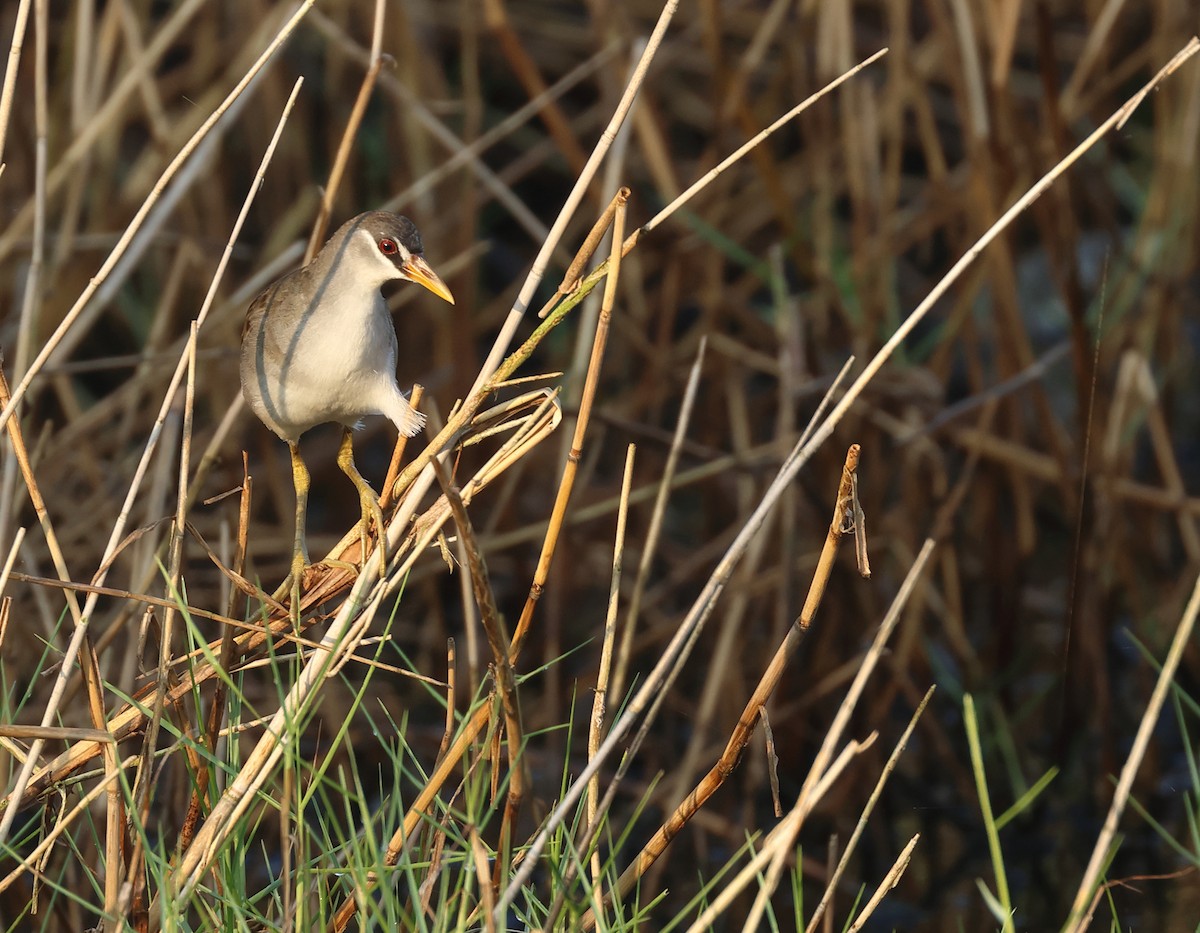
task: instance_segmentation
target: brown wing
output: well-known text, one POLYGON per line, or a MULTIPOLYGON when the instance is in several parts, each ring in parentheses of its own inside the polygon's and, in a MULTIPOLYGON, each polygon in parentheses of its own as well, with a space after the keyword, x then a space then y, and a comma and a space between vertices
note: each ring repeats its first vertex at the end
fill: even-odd
POLYGON ((251 326, 253 320, 264 312, 276 287, 272 285, 259 294, 248 306, 241 330, 240 340, 244 343, 251 326))
POLYGON ((285 274, 264 289, 248 306, 241 331, 240 339, 244 343, 254 321, 265 313, 272 302, 277 292, 282 285, 303 271, 303 269, 297 269, 285 274))

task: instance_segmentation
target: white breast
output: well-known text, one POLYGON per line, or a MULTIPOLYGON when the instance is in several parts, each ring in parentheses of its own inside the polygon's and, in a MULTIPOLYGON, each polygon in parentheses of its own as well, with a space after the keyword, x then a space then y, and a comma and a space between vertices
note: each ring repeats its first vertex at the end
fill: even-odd
POLYGON ((290 335, 278 334, 287 341, 281 348, 284 362, 282 376, 275 388, 276 421, 287 435, 295 437, 316 424, 333 421, 352 426, 368 414, 390 414, 399 402, 408 408, 395 379, 396 335, 384 301, 378 289, 331 288, 340 298, 322 302, 319 310, 303 315, 290 335))

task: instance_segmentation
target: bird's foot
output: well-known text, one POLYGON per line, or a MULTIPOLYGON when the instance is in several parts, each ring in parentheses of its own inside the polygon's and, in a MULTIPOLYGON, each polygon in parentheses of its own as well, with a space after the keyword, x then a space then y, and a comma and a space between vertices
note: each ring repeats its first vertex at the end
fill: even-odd
POLYGON ((291 595, 291 604, 293 615, 299 616, 300 599, 304 581, 305 571, 309 564, 306 554, 302 546, 294 549, 289 575, 282 588, 291 595))
POLYGON ((360 490, 361 521, 360 528, 361 554, 364 567, 369 553, 369 530, 373 523, 379 544, 380 558, 380 575, 385 577, 387 570, 387 541, 386 528, 378 497, 366 484, 360 490))

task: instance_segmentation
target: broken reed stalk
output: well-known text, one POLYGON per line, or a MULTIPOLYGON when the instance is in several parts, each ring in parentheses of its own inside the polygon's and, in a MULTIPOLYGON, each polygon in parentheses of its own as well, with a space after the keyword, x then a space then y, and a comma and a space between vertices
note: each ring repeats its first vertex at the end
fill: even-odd
POLYGON ((764 878, 764 868, 770 877, 778 878, 779 867, 793 853, 795 840, 808 815, 821 799, 852 756, 864 746, 852 739, 840 753, 835 753, 859 699, 919 581, 935 548, 935 543, 928 538, 916 557, 878 629, 870 647, 825 735, 794 805, 787 815, 768 835, 761 848, 693 924, 692 929, 699 929, 719 916, 746 887, 753 883, 759 883, 758 909, 762 909, 774 888, 764 878))
POLYGON ((850 500, 852 479, 858 464, 860 447, 852 444, 847 453, 835 501, 833 515, 802 611, 791 627, 746 703, 720 757, 704 777, 676 808, 621 876, 617 890, 623 895, 628 893, 671 842, 735 770, 759 720, 760 711, 773 694, 787 665, 801 644, 815 615, 827 586, 837 548, 846 530, 846 511, 850 500))
MULTIPOLYGON (((531 587, 513 635, 513 651, 518 654, 530 628, 533 612, 548 576, 571 496, 595 397, 619 278, 620 264, 620 247, 623 237, 626 204, 630 194, 629 188, 620 188, 604 214, 613 218, 613 252, 610 261, 611 274, 606 279, 601 312, 595 335, 570 451, 562 475, 531 587)), ((598 243, 602 232, 594 238, 598 243)))
MULTIPOLYGON (((510 853, 513 827, 529 782, 528 769, 521 753, 524 739, 515 672, 508 653, 509 637, 503 617, 498 609, 489 579, 486 563, 460 493, 438 458, 434 458, 431 462, 450 508, 467 557, 467 566, 480 619, 492 656, 493 679, 504 718, 504 731, 507 742, 510 771, 510 782, 497 847, 496 867, 507 863, 510 853)), ((493 891, 498 884, 498 878, 492 878, 486 883, 493 891)))

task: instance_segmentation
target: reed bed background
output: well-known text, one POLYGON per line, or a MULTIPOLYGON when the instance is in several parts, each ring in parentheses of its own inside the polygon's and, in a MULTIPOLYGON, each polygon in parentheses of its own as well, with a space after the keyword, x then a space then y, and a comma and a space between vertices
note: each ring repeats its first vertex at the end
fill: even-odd
POLYGON ((1200 25, 1191 2, 683 2, 667 24, 658 0, 319 1, 159 190, 161 177, 297 10, 288 3, 5 4, 0 36, 19 36, 0 108, 0 340, 8 389, 21 395, 5 428, 0 498, 3 810, 0 916, 8 930, 151 927, 304 929, 360 923, 447 929, 551 923, 622 928, 806 926, 829 885, 822 923, 884 929, 1079 928, 1081 904, 1120 929, 1191 929, 1200 917, 1195 596, 1200 559, 1200 172, 1200 65, 1186 60, 1010 223, 955 280, 801 464, 789 455, 825 397, 837 404, 852 379, 1009 208, 1176 56, 1200 25), (238 405, 237 347, 244 308, 266 283, 301 260, 326 196, 330 223, 382 205, 413 217, 456 306, 397 290, 401 383, 418 383, 432 429, 394 456, 392 429, 374 418, 355 438, 359 468, 378 489, 401 468, 389 589, 357 574, 356 493, 335 467, 336 429, 308 434, 310 552, 344 560, 307 577, 300 615, 276 589, 290 561, 292 491, 285 448, 238 405), (707 618, 680 665, 628 722, 646 731, 615 779, 630 733, 598 770, 598 791, 615 787, 593 868, 574 809, 540 855, 523 851, 586 765, 598 677, 607 697, 606 731, 698 611, 707 618), (888 50, 643 232, 612 273, 554 291, 599 217, 636 232, 723 158, 807 97, 884 47, 888 50), (554 225, 619 104, 656 21, 666 29, 622 130, 559 234, 554 225), (634 860, 696 783, 713 791, 657 860, 634 860), (505 387, 489 383, 497 334, 512 326, 528 348, 505 387), (268 718, 288 708, 280 759, 255 761, 268 718), (510 310, 548 243, 549 268, 519 321, 510 310), (86 615, 87 635, 55 701, 59 662, 86 615), (850 860, 828 883, 869 799, 875 801, 850 860), (450 434, 475 441, 420 473, 450 434), (350 639, 309 672, 331 630, 350 639), (756 537, 745 532, 764 496, 775 501, 756 537), (282 696, 311 675, 311 692, 293 709, 282 696), (35 740, 32 785, 11 796, 35 740), (758 849, 778 860, 735 881, 758 849), (490 436, 472 406, 510 427, 490 436), (1130 806, 1111 809, 1123 768, 1130 806), (370 622, 355 629, 349 588, 370 622), (1110 864, 1105 815, 1119 831, 1110 864))

